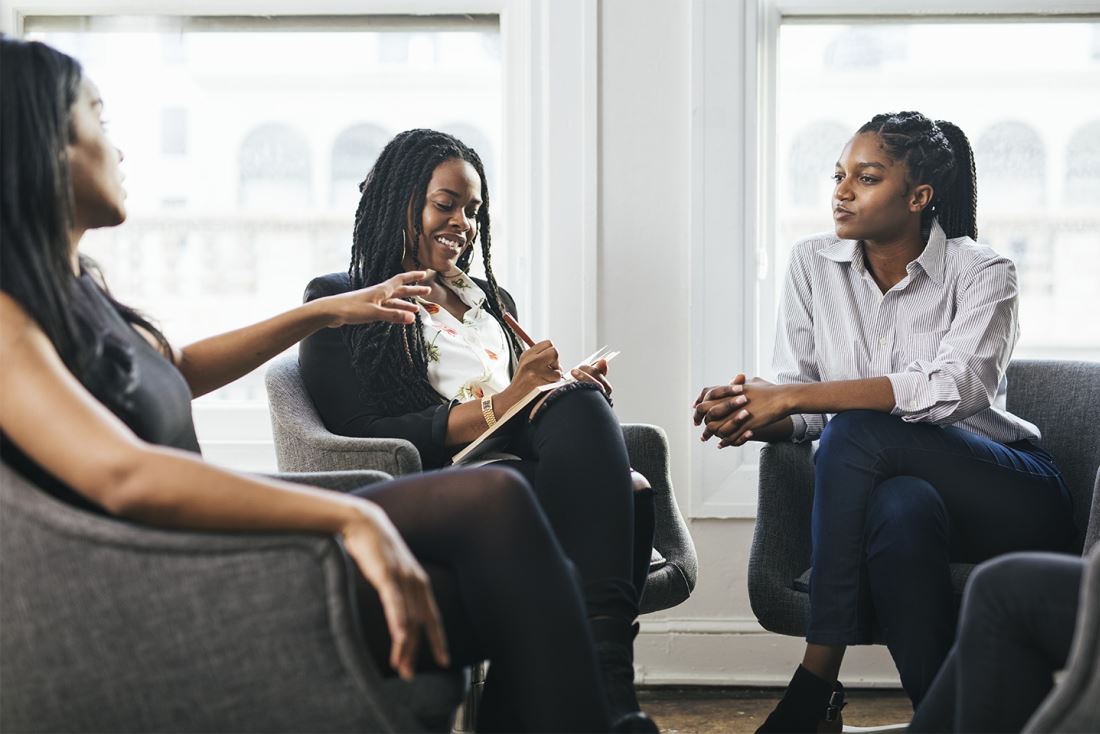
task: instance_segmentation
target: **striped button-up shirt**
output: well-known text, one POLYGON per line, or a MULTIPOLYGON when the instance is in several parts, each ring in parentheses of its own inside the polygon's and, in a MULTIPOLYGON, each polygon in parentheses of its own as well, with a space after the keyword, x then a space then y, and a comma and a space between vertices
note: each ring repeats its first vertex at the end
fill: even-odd
MULTIPOLYGON (((1005 411, 1006 369, 1018 337, 1016 272, 1013 262, 967 237, 948 239, 936 222, 921 256, 907 265, 907 275, 884 294, 867 269, 861 243, 826 234, 805 238, 794 245, 781 306, 773 361, 779 383, 805 383, 886 376, 891 382, 896 405, 892 412, 905 421, 955 425, 1003 444, 1041 436, 1036 426, 1005 411)), ((794 442, 812 440, 820 436, 829 415, 792 415, 794 442)))

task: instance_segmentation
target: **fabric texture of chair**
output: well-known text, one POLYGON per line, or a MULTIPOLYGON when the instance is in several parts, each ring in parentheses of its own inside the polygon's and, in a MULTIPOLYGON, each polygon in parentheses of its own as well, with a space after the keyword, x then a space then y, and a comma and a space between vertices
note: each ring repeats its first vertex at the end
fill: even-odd
MULTIPOLYGON (((410 683, 380 677, 362 642, 351 593, 348 563, 334 538, 318 534, 189 532, 151 528, 87 512, 60 502, 34 487, 7 466, 0 465, 0 674, 0 731, 287 731, 446 731, 465 684, 462 674, 430 674, 410 683)), ((283 479, 346 491, 387 477, 377 471, 350 471, 331 474, 279 475, 283 479)))
MULTIPOLYGON (((266 380, 278 466, 283 472, 374 469, 398 476, 422 471, 419 454, 411 443, 402 439, 344 437, 329 432, 318 414, 300 374, 296 355, 289 353, 274 360, 267 369, 266 380)), ((698 570, 696 551, 677 504, 671 482, 667 437, 660 427, 642 424, 624 424, 623 433, 632 466, 649 480, 655 492, 656 512, 655 547, 666 561, 651 567, 642 599, 641 612, 646 613, 676 606, 688 598, 694 588, 698 570)))
MULTIPOLYGON (((748 583, 751 606, 761 625, 772 632, 804 637, 810 606, 806 586, 811 555, 810 528, 814 478, 813 449, 810 444, 775 443, 766 445, 761 450, 757 516, 749 562, 748 583)), ((1100 536, 1100 434, 1089 406, 1100 405, 1100 363, 1073 361, 1019 360, 1010 364, 1008 371, 1008 411, 1036 424, 1043 433, 1042 445, 1054 456, 1062 471, 1074 500, 1074 518, 1081 533, 1078 542, 1087 552, 1100 536)), ((953 564, 951 571, 955 591, 961 593, 973 565, 953 564)))

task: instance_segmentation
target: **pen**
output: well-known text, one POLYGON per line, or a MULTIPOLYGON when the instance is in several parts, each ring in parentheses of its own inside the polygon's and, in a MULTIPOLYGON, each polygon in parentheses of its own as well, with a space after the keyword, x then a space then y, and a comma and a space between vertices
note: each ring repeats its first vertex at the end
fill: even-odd
POLYGON ((503 317, 505 321, 528 347, 534 346, 535 342, 533 340, 522 328, 513 316, 508 312, 504 310, 503 317))

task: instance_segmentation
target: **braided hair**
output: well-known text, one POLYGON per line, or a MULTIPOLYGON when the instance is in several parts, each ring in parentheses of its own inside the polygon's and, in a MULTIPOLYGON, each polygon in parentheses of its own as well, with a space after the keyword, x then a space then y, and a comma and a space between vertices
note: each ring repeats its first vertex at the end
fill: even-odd
POLYGON ((947 121, 934 121, 917 112, 908 111, 876 115, 859 129, 857 134, 874 133, 880 137, 884 151, 895 161, 904 161, 907 167, 907 181, 912 185, 927 184, 932 186, 934 193, 932 201, 922 212, 921 227, 926 236, 933 219, 937 220, 948 238, 964 236, 977 240, 977 193, 974 157, 969 140, 960 128, 947 121))
MULTIPOLYGON (((477 152, 449 134, 426 129, 415 129, 402 132, 386 145, 360 187, 361 198, 356 212, 349 277, 354 290, 376 284, 404 271, 403 261, 408 242, 412 259, 419 268, 419 240, 423 232, 421 213, 425 205, 428 185, 437 166, 453 158, 468 162, 481 178, 481 203, 476 216, 477 227, 471 245, 456 262, 459 269, 468 272, 473 254, 473 244, 480 238, 482 259, 488 287, 486 309, 502 326, 514 355, 522 349, 511 329, 504 327, 502 296, 491 267, 490 202, 484 166, 477 152), (412 232, 407 232, 407 214, 412 211, 412 232)), ((342 331, 363 389, 363 400, 386 415, 397 415, 444 403, 448 400, 433 388, 428 378, 428 348, 423 336, 421 319, 418 314, 412 324, 374 323, 345 327, 342 331)))

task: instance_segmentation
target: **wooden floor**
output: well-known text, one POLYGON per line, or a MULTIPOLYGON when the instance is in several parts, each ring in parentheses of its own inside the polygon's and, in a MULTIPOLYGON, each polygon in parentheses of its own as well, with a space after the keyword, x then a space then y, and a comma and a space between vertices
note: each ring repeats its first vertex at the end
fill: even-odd
MULTIPOLYGON (((641 706, 667 734, 736 734, 755 731, 774 707, 781 693, 780 689, 757 689, 710 687, 663 687, 639 688, 639 699, 641 706)), ((844 725, 873 726, 907 723, 912 715, 910 702, 903 692, 894 690, 850 690, 845 691, 848 703, 843 713, 844 725)))

